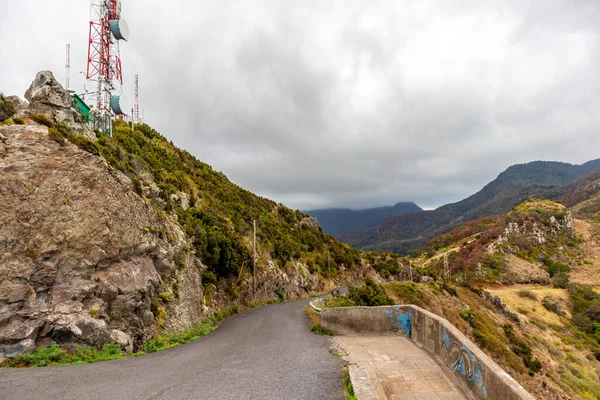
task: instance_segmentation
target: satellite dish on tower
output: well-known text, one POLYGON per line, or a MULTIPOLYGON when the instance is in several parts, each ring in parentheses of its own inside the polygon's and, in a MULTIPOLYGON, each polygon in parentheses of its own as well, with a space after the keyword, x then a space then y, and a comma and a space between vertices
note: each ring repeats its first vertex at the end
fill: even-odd
POLYGON ((113 112, 118 115, 125 115, 132 108, 131 103, 126 95, 112 95, 110 101, 110 106, 113 112))
POLYGON ((129 37, 129 29, 128 25, 124 19, 117 20, 112 20, 109 22, 111 31, 113 35, 117 40, 121 40, 128 41, 129 37))

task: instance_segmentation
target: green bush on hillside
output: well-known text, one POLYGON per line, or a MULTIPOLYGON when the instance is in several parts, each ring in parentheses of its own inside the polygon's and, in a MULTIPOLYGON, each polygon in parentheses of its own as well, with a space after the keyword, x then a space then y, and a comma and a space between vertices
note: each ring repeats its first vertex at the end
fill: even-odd
POLYGON ((41 114, 32 114, 30 117, 32 120, 39 124, 44 125, 48 127, 52 127, 53 125, 52 121, 45 116, 41 114))
POLYGON ((134 131, 122 121, 115 121, 113 137, 99 134, 98 142, 99 152, 112 167, 138 182, 138 193, 142 193, 142 186, 149 186, 148 176, 160 190, 161 208, 166 212, 175 214, 184 231, 192 240, 195 253, 218 279, 238 275, 242 265, 250 272, 253 267, 253 259, 250 248, 252 233, 252 221, 256 219, 258 250, 263 253, 267 252, 282 267, 292 260, 310 261, 313 272, 337 276, 341 267, 350 268, 361 263, 360 252, 336 241, 332 236, 323 234, 321 230, 300 223, 307 215, 253 194, 230 182, 222 173, 214 171, 211 167, 199 161, 187 151, 179 149, 157 132, 145 124, 136 124, 134 131), (184 191, 190 199, 190 208, 183 210, 179 204, 171 201, 171 195, 184 191), (327 250, 330 256, 329 266, 327 262, 327 250))
POLYGON ((392 299, 386 295, 385 290, 370 277, 366 276, 364 285, 356 287, 349 287, 348 297, 356 306, 375 306, 392 305, 393 303, 392 299))
POLYGON ((15 109, 13 101, 7 98, 1 93, 0 94, 0 115, 6 116, 5 118, 9 118, 15 113, 15 109))

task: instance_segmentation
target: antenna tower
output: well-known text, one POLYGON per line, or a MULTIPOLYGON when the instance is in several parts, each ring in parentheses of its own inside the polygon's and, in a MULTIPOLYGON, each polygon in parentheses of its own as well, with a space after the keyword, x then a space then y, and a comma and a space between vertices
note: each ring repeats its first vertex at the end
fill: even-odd
POLYGON ((134 99, 134 103, 133 114, 132 119, 134 123, 138 123, 140 122, 139 113, 139 83, 138 74, 136 74, 135 77, 135 86, 134 99))
POLYGON ((88 55, 86 77, 88 83, 95 82, 98 90, 90 95, 96 100, 96 108, 95 123, 97 128, 105 132, 110 132, 110 121, 114 116, 124 114, 129 109, 123 104, 123 77, 120 53, 120 40, 127 41, 129 36, 129 29, 127 24, 121 17, 121 2, 117 0, 91 0, 88 48, 88 55))
POLYGON ((65 89, 68 90, 70 89, 70 44, 66 44, 66 66, 65 64, 66 72, 66 76, 65 89))

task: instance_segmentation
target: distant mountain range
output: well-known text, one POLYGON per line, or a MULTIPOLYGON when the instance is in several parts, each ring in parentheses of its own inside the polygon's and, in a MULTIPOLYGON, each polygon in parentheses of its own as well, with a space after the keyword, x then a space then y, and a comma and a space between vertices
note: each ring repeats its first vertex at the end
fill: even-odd
POLYGON ((600 171, 600 158, 581 165, 575 165, 559 162, 537 161, 511 166, 477 193, 459 202, 445 205, 433 210, 387 217, 376 227, 337 234, 339 239, 355 247, 366 250, 387 251, 405 254, 411 250, 420 248, 439 233, 444 233, 465 222, 493 215, 504 214, 529 197, 548 198, 556 198, 565 194, 560 190, 562 186, 594 171, 600 171))
POLYGON ((392 206, 356 210, 345 208, 319 209, 304 212, 316 218, 324 233, 330 234, 336 236, 346 232, 373 228, 380 224, 384 218, 392 216, 423 211, 419 206, 412 202, 400 202, 392 206))

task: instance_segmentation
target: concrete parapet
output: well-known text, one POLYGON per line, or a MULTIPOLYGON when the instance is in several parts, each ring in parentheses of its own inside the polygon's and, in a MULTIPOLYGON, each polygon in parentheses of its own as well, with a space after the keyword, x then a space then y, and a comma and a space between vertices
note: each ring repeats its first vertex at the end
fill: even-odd
POLYGON ((321 313, 321 326, 337 335, 403 335, 423 348, 453 375, 458 383, 475 398, 491 400, 499 399, 506 400, 526 399, 535 400, 527 391, 456 328, 446 320, 417 306, 409 305, 399 306, 363 307, 324 308, 321 313))

